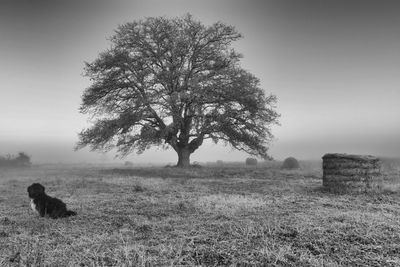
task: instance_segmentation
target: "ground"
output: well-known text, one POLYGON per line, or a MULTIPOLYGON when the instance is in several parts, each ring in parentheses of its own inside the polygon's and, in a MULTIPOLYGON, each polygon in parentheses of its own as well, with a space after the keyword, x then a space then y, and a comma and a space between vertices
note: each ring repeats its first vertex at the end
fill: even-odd
POLYGON ((398 184, 400 177, 398 169, 385 176, 384 188, 380 192, 354 193, 329 193, 322 188, 322 172, 318 169, 284 171, 274 166, 258 166, 254 167, 236 166, 194 168, 183 170, 172 168, 128 168, 37 166, 24 170, 0 170, 0 266, 224 266, 228 265, 253 266, 400 266, 400 192, 398 184), (45 185, 47 194, 63 199, 69 208, 77 212, 78 216, 62 219, 39 218, 30 208, 26 189, 32 182, 39 182, 45 185))

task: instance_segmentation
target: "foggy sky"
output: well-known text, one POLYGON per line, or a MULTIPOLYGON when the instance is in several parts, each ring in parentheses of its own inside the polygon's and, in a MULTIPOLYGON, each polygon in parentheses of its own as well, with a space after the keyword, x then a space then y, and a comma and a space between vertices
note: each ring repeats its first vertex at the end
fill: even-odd
MULTIPOLYGON (((221 21, 235 26, 245 37, 235 44, 235 49, 243 54, 242 66, 257 76, 266 92, 278 96, 277 110, 281 115, 281 126, 272 127, 276 139, 271 145, 270 154, 277 159, 292 156, 302 159, 319 158, 326 152, 335 152, 369 154, 400 157, 400 16, 400 5, 395 1, 320 1, 316 0, 236 1, 229 0, 209 1, 180 0, 166 1, 125 1, 73 0, 65 1, 49 0, 45 1, 1 0, 0 7, 0 155, 25 151, 37 162, 54 162, 105 161, 113 159, 114 153, 103 155, 85 150, 74 152, 73 148, 77 140, 77 133, 88 126, 88 117, 79 113, 80 97, 90 81, 82 75, 85 60, 89 62, 111 45, 107 39, 120 24, 149 16, 181 16, 188 12, 206 24, 221 21)), ((206 144, 193 154, 192 161, 243 160, 247 155, 233 151, 228 147, 206 144)), ((176 162, 175 152, 156 149, 139 156, 133 153, 128 159, 134 161, 155 161, 176 162)))

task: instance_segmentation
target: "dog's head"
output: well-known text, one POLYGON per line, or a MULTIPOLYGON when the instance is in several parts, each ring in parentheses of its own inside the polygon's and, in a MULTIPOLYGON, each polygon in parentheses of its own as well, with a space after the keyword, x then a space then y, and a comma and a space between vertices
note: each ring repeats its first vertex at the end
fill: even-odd
POLYGON ((34 199, 35 198, 39 197, 40 195, 44 194, 45 190, 45 187, 38 183, 34 183, 27 188, 27 189, 29 197, 34 199))

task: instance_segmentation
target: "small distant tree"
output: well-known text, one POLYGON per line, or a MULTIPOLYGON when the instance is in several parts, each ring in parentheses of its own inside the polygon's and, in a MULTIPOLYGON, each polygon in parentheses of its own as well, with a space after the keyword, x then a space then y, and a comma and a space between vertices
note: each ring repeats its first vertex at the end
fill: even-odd
POLYGON ((0 156, 0 167, 30 167, 31 165, 30 156, 23 152, 19 152, 18 155, 19 156, 13 156, 9 154, 5 157, 0 156))
POLYGON ((135 150, 140 153, 153 146, 173 147, 178 156, 177 166, 186 167, 190 165, 190 155, 202 145, 204 140, 209 139, 216 143, 223 141, 236 149, 267 158, 268 143, 273 139, 269 126, 277 122, 278 114, 274 111, 275 95, 266 95, 260 87, 260 81, 249 72, 241 68, 239 63, 241 56, 231 46, 232 42, 236 41, 242 37, 234 27, 219 22, 207 27, 189 15, 180 18, 168 19, 164 17, 153 17, 120 25, 111 39, 112 46, 91 63, 86 63, 85 73, 93 82, 84 92, 80 109, 81 113, 93 115, 93 125, 79 134, 79 140, 76 150, 89 145, 92 150, 110 150, 116 147, 120 156, 125 156, 135 150))
POLYGON ((15 159, 16 164, 21 167, 30 167, 31 165, 31 158, 27 154, 23 152, 19 152, 17 157, 15 159))

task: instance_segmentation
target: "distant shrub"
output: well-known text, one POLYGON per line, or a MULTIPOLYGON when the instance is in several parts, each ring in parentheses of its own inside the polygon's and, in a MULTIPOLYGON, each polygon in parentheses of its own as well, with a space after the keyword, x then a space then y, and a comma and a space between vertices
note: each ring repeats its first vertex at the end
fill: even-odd
POLYGON ((300 168, 299 162, 293 157, 289 157, 285 159, 281 167, 283 169, 296 169, 300 168))
POLYGON ((254 166, 257 165, 258 162, 257 159, 253 158, 247 158, 246 161, 246 165, 254 166))
POLYGON ((216 163, 218 166, 223 166, 224 164, 225 163, 221 160, 217 160, 216 163))
POLYGON ((23 152, 19 152, 18 155, 19 156, 14 156, 8 155, 5 157, 0 156, 0 167, 10 167, 23 168, 30 167, 31 165, 30 156, 23 152))
POLYGON ((31 160, 30 156, 29 156, 23 152, 19 152, 17 157, 15 159, 16 163, 18 167, 29 167, 33 164, 31 164, 31 160))

